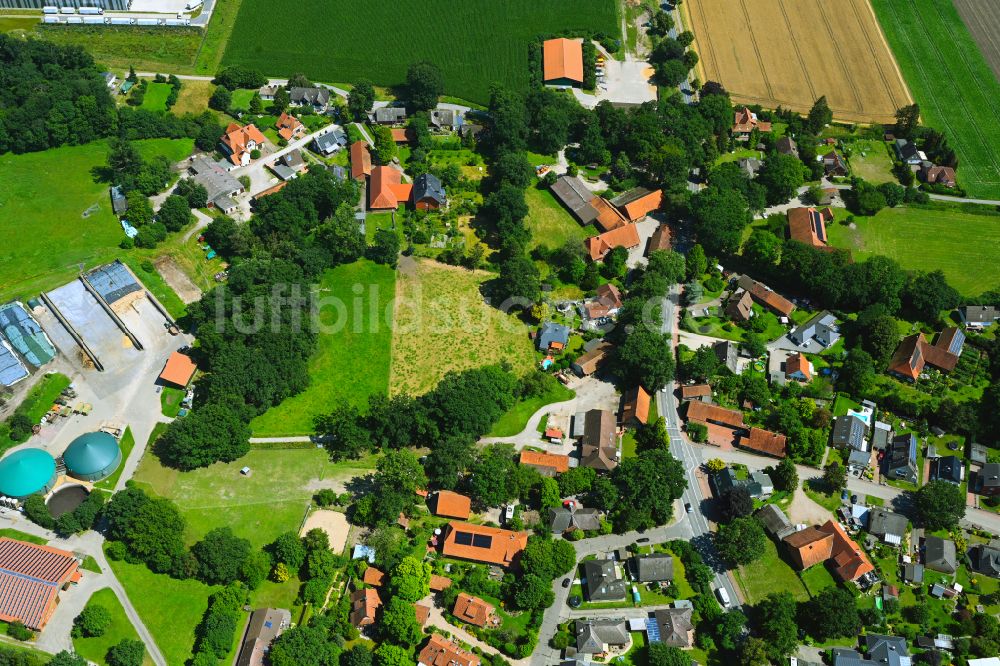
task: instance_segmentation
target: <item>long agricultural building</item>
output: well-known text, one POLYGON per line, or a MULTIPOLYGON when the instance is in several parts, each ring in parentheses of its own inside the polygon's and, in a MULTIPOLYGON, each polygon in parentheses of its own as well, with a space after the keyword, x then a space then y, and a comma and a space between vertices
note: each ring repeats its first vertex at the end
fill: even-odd
POLYGON ((0 620, 7 622, 19 621, 32 630, 41 630, 50 619, 58 603, 58 593, 70 584, 80 581, 79 561, 69 552, 43 545, 38 545, 3 537, 0 541, 0 620))

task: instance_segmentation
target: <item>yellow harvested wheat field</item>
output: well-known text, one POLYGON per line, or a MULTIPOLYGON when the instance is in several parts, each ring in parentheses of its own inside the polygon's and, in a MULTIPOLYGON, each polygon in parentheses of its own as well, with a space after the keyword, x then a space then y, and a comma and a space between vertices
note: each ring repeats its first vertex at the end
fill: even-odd
POLYGON ((911 98, 867 0, 690 0, 684 3, 700 60, 700 79, 722 83, 735 101, 759 104, 768 108, 780 106, 805 113, 818 97, 825 95, 836 119, 854 122, 892 122, 896 109, 912 102, 911 98))

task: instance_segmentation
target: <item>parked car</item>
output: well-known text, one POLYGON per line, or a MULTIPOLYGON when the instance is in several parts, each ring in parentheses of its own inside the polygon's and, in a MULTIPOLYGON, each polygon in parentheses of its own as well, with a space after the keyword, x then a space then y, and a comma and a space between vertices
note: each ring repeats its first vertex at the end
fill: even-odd
POLYGON ((567 588, 569 587, 571 583, 571 579, 569 578, 565 578, 562 582, 562 586, 563 588, 567 588))
POLYGON ((641 538, 639 538, 635 541, 638 543, 647 543, 651 540, 649 538, 643 537, 641 538))
POLYGON ((716 588, 716 595, 719 601, 723 607, 728 608, 731 603, 727 590, 723 587, 716 588))
POLYGON ((690 503, 686 503, 685 505, 685 509, 686 513, 692 513, 693 511, 692 505, 690 503))

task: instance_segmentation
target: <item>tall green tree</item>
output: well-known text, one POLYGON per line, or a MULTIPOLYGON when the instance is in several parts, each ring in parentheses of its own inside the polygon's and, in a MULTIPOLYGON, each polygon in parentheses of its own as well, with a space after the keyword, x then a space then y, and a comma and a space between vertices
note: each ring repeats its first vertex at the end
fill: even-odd
POLYGON ((375 100, 375 92, 373 83, 367 79, 360 79, 355 83, 348 96, 347 106, 352 117, 357 121, 363 121, 367 120, 367 114, 371 110, 375 100))
POLYGON ((439 67, 431 62, 424 61, 412 64, 407 71, 406 82, 406 87, 410 105, 414 111, 428 111, 436 107, 439 98, 444 92, 444 79, 439 67))
POLYGON ((821 96, 815 101, 808 114, 806 121, 806 125, 811 134, 818 134, 827 125, 833 121, 833 113, 828 104, 825 96, 821 96))
POLYGON ((720 554, 724 559, 733 564, 746 565, 762 557, 765 551, 767 538, 759 521, 752 517, 736 518, 727 524, 720 525, 715 537, 715 544, 720 554))
POLYGON ((965 514, 966 504, 964 494, 958 486, 943 480, 935 480, 923 486, 916 492, 915 499, 918 520, 922 526, 929 530, 951 529, 956 527, 965 514))

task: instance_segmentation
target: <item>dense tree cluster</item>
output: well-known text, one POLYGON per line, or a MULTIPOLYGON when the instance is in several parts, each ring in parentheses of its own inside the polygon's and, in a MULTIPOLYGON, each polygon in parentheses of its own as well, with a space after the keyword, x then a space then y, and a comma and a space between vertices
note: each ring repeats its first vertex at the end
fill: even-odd
POLYGON ((18 153, 43 150, 66 144, 82 144, 110 135, 118 128, 118 118, 115 103, 92 57, 79 47, 59 45, 32 39, 20 39, 0 33, 0 78, 4 83, 0 90, 0 107, 4 110, 0 117, 0 154, 10 151, 18 153))

